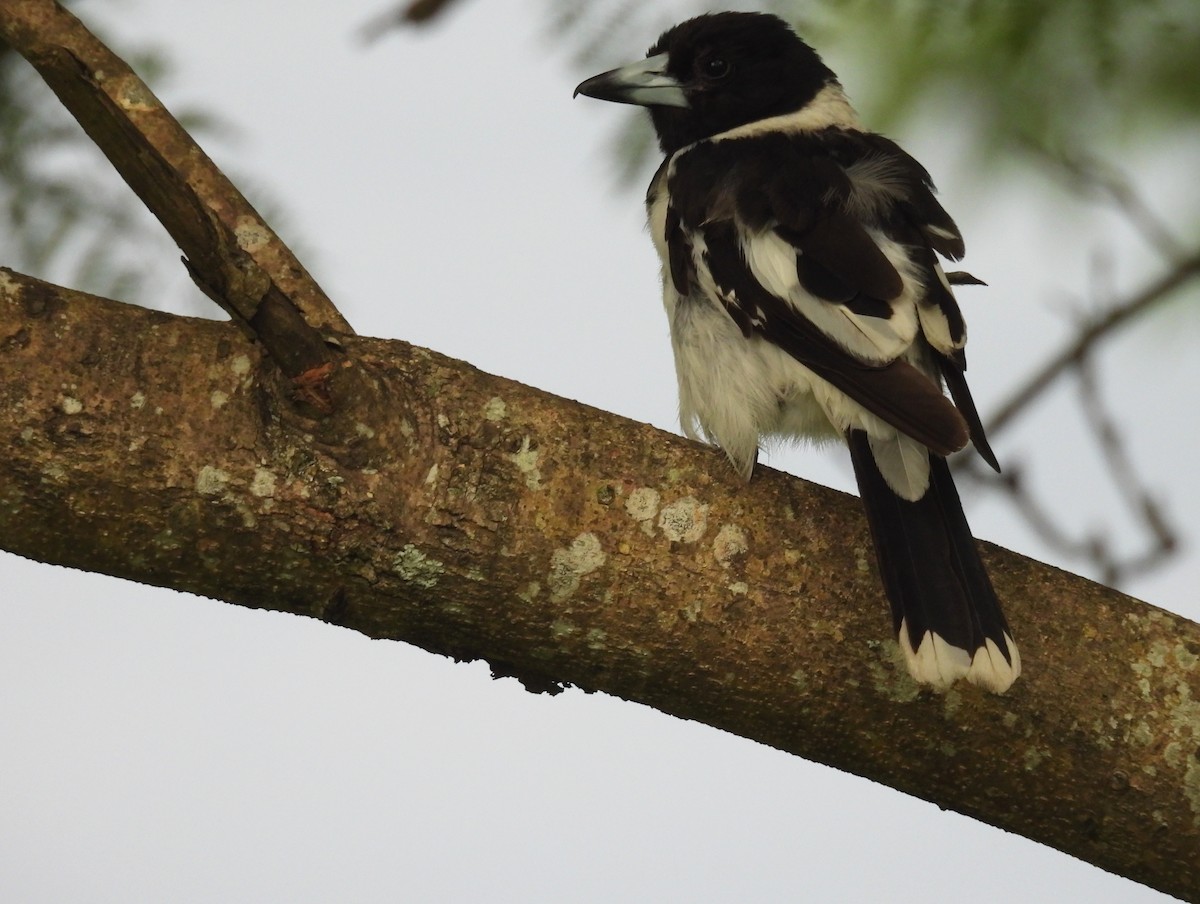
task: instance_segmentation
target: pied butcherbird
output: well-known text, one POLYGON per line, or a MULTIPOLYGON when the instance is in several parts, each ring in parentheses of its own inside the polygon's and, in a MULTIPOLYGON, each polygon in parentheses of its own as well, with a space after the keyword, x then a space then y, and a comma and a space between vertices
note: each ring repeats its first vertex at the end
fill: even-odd
POLYGON ((1021 671, 1019 654, 965 518, 945 457, 970 443, 999 471, 964 378, 966 327, 951 285, 978 281, 964 273, 946 274, 938 258, 961 259, 965 246, 957 226, 936 199, 928 171, 891 140, 862 128, 835 75, 783 20, 764 13, 717 13, 693 18, 663 33, 642 61, 587 79, 575 93, 648 108, 665 159, 651 181, 646 200, 654 243, 662 262, 664 301, 672 338, 684 432, 717 444, 745 479, 751 476, 763 438, 841 438, 848 446, 904 660, 914 679, 943 689, 961 677, 998 693, 1007 690, 1021 671))

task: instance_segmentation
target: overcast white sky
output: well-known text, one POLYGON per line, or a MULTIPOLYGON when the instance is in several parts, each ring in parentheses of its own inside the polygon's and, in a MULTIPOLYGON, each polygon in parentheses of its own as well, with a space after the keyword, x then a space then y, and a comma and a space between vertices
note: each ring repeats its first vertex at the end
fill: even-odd
MULTIPOLYGON (((257 611, 0 556, 0 900, 7 902, 302 902, 925 901, 942 899, 1137 902, 1166 898, 1053 851, 881 787, 708 728, 598 695, 533 696, 486 670, 292 616, 257 611)), ((581 76, 548 41, 543 2, 503 0, 469 3, 431 32, 398 34, 365 49, 354 33, 384 2, 82 0, 75 9, 120 47, 161 46, 177 67, 159 93, 168 104, 217 111, 238 137, 209 142, 213 155, 250 194, 264 189, 287 211, 282 230, 360 333, 406 339, 568 397, 675 430, 674 376, 639 192, 614 190, 606 141, 630 109, 570 98, 581 76)), ((1086 306, 1089 256, 1105 247, 1115 255, 1118 287, 1135 287, 1152 264, 1106 214, 1055 214, 1050 185, 1014 187, 990 172, 982 185, 960 158, 953 116, 935 116, 900 138, 933 172, 969 243, 968 266, 992 285, 967 297, 973 385, 985 416, 1069 331, 1068 308, 1086 306)), ((1132 453, 1182 527, 1188 547, 1173 566, 1126 589, 1163 607, 1200 619, 1192 544, 1200 526, 1200 472, 1185 454, 1197 441, 1195 404, 1180 409, 1178 386, 1200 385, 1194 319, 1139 327, 1103 355, 1106 391, 1133 439, 1132 453)), ((995 442, 999 457, 1031 460, 1033 479, 1078 530, 1127 520, 1102 479, 1066 392, 995 442)), ((1001 501, 967 505, 977 535, 1041 558, 1049 557, 1001 501)), ((848 490, 853 479, 838 455, 788 452, 767 463, 848 490)), ((210 308, 181 275, 162 307, 193 313, 210 308)), ((852 96, 866 94, 870 76, 831 56, 852 96)), ((1137 163, 1166 172, 1184 165, 1183 148, 1137 163)), ((1153 178, 1151 201, 1171 213, 1169 179, 1153 178)), ((626 56, 637 57, 656 35, 647 34, 626 56)))

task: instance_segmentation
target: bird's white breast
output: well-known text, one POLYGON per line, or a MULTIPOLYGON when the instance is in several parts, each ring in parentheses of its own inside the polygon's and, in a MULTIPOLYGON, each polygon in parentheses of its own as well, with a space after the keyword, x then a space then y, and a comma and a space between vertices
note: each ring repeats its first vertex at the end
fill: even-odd
MULTIPOLYGON (((709 270, 702 230, 691 235, 695 280, 687 299, 681 298, 672 280, 666 226, 669 199, 667 187, 677 160, 691 148, 683 148, 660 170, 649 193, 648 217, 651 236, 660 259, 664 302, 670 330, 678 383, 681 426, 688 437, 706 439, 720 446, 740 473, 749 478, 761 439, 774 437, 823 441, 841 436, 851 429, 866 430, 889 482, 906 498, 919 498, 927 487, 928 471, 923 447, 903 435, 778 347, 757 335, 745 336, 721 303, 721 292, 709 270)), ((902 277, 904 288, 889 319, 867 317, 812 296, 800 286, 796 268, 796 249, 768 228, 759 231, 739 229, 743 255, 755 279, 776 297, 783 299, 838 344, 861 359, 883 364, 900 357, 927 368, 916 339, 921 328, 916 303, 922 291, 905 249, 882 234, 872 235, 902 277)))

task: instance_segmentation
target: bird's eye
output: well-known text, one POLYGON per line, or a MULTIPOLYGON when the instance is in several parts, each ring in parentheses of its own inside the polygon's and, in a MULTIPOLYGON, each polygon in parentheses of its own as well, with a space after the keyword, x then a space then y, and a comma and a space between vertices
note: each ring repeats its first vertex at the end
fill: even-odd
POLYGON ((731 68, 729 62, 723 58, 719 57, 711 57, 701 63, 699 67, 701 73, 706 79, 713 80, 718 80, 723 78, 729 74, 731 68))

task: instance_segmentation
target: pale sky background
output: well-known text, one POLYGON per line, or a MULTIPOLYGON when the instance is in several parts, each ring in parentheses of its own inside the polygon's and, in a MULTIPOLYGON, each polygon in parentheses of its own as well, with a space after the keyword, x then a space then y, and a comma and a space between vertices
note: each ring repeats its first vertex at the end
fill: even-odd
MULTIPOLYGON (((0 900, 6 902, 664 902, 980 900, 1146 902, 1167 898, 1034 843, 895 792, 692 722, 600 695, 532 696, 512 680, 491 681, 484 664, 463 664, 298 617, 262 612, 21 560, 0 554, 0 900)), ((546 29, 547 0, 482 0, 464 5, 431 31, 398 33, 364 48, 355 31, 387 2, 82 0, 74 8, 120 48, 162 47, 176 67, 166 83, 152 85, 170 107, 216 111, 235 131, 205 144, 248 195, 265 192, 287 212, 275 223, 360 333, 408 340, 567 397, 675 430, 674 380, 653 255, 637 190, 615 189, 607 141, 631 109, 570 97, 581 76, 546 29)), ((1118 291, 1139 287, 1155 260, 1102 208, 1060 209, 1054 185, 1009 182, 1001 171, 973 172, 952 111, 938 110, 896 137, 931 169, 968 242, 967 266, 992 285, 962 296, 971 328, 971 384, 985 415, 1069 334, 1071 312, 1088 307, 1091 256, 1111 252, 1118 291)), ((1200 470, 1194 466, 1200 357, 1190 353, 1200 322, 1181 310, 1132 330, 1103 354, 1103 382, 1138 464, 1179 525, 1186 547, 1171 566, 1125 589, 1164 607, 1200 619, 1194 542, 1200 531, 1200 470)), ((1001 459, 1030 461, 1034 483, 1078 532, 1100 519, 1136 542, 1066 391, 993 443, 1001 459)), ((1049 556, 1000 499, 967 500, 975 534, 1045 560, 1049 556)), ((1178 214, 1170 174, 1186 170, 1194 144, 1129 162, 1164 215, 1178 214)), ((845 490, 853 487, 849 465, 833 452, 794 451, 768 457, 768 464, 845 490)), ((175 268, 162 308, 219 316, 175 268)), ((827 53, 852 97, 867 97, 874 73, 827 53)), ((610 64, 640 56, 656 35, 649 34, 610 64)), ((171 268, 179 255, 166 240, 155 253, 171 268)))

